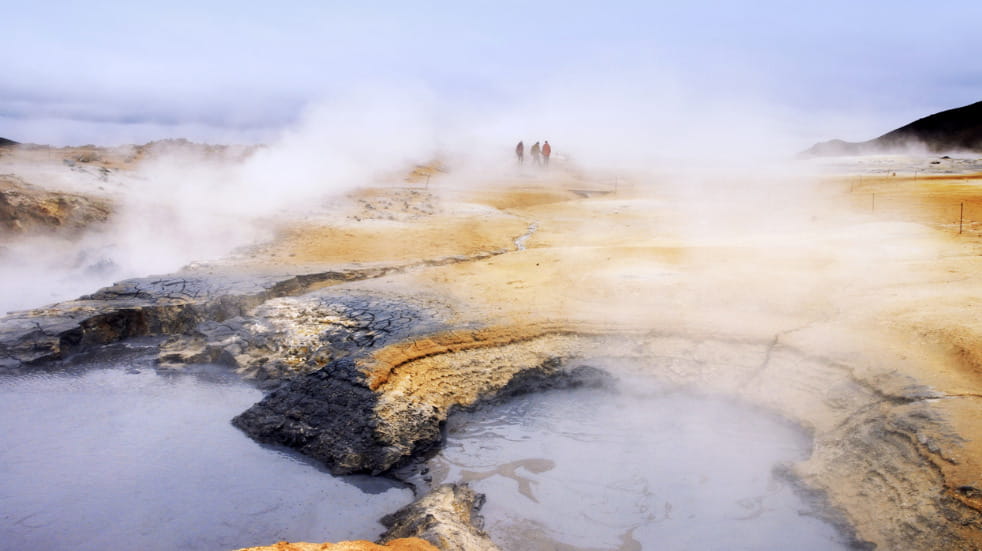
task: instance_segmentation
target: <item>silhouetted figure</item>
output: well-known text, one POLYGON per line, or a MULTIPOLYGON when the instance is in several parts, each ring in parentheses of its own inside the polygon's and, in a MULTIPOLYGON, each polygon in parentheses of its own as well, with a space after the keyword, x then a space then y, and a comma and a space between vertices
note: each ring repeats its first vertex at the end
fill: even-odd
POLYGON ((523 164, 524 158, 524 146, 523 141, 519 141, 515 149, 517 160, 519 164, 523 164))
POLYGON ((531 147, 530 152, 532 157, 535 165, 541 165, 541 160, 540 155, 541 149, 538 141, 531 147))
POLYGON ((541 153, 543 160, 543 165, 548 166, 551 153, 551 147, 548 141, 546 140, 541 148, 541 153))

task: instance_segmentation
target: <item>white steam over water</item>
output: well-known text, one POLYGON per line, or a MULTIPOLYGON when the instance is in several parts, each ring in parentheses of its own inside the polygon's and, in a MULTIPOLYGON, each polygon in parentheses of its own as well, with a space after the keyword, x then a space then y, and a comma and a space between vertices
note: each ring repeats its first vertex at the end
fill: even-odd
POLYGON ((483 512, 489 532, 503 548, 525 551, 545 549, 796 549, 822 551, 850 549, 848 543, 836 529, 815 516, 817 512, 773 471, 782 463, 804 460, 811 451, 807 435, 793 425, 736 403, 681 393, 650 392, 637 387, 627 394, 585 390, 554 392, 525 397, 449 420, 447 446, 428 464, 435 482, 463 479, 489 497, 483 512))

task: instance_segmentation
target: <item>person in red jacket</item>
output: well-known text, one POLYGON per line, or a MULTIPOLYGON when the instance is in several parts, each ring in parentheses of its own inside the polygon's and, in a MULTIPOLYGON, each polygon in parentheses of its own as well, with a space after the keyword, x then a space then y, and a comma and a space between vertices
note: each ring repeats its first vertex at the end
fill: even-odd
POLYGON ((546 140, 541 148, 541 152, 544 166, 548 166, 551 153, 551 147, 548 141, 546 140))

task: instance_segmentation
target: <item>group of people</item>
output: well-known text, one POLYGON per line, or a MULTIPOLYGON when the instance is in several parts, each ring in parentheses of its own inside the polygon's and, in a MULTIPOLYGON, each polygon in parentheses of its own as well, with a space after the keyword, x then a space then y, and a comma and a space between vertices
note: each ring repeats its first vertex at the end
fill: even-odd
MULTIPOLYGON (((536 142, 531 146, 530 151, 533 163, 537 166, 548 166, 551 153, 551 146, 547 140, 540 146, 540 142, 536 142)), ((516 146, 515 151, 518 163, 523 165, 525 147, 522 140, 516 146)))

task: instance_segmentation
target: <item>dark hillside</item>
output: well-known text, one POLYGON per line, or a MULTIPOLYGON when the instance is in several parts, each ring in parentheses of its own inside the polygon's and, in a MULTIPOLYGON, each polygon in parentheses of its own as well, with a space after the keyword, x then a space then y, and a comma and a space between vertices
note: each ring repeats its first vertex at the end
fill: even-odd
POLYGON ((929 151, 936 152, 959 150, 982 151, 982 101, 970 105, 937 113, 921 119, 883 135, 870 141, 876 145, 887 148, 903 147, 912 142, 924 144, 929 151))
POLYGON ((805 151, 804 155, 855 155, 879 153, 902 152, 912 148, 924 148, 930 152, 937 153, 953 151, 972 151, 982 153, 982 101, 970 105, 940 112, 923 118, 889 132, 877 138, 864 142, 846 142, 842 140, 832 140, 820 143, 805 151))

